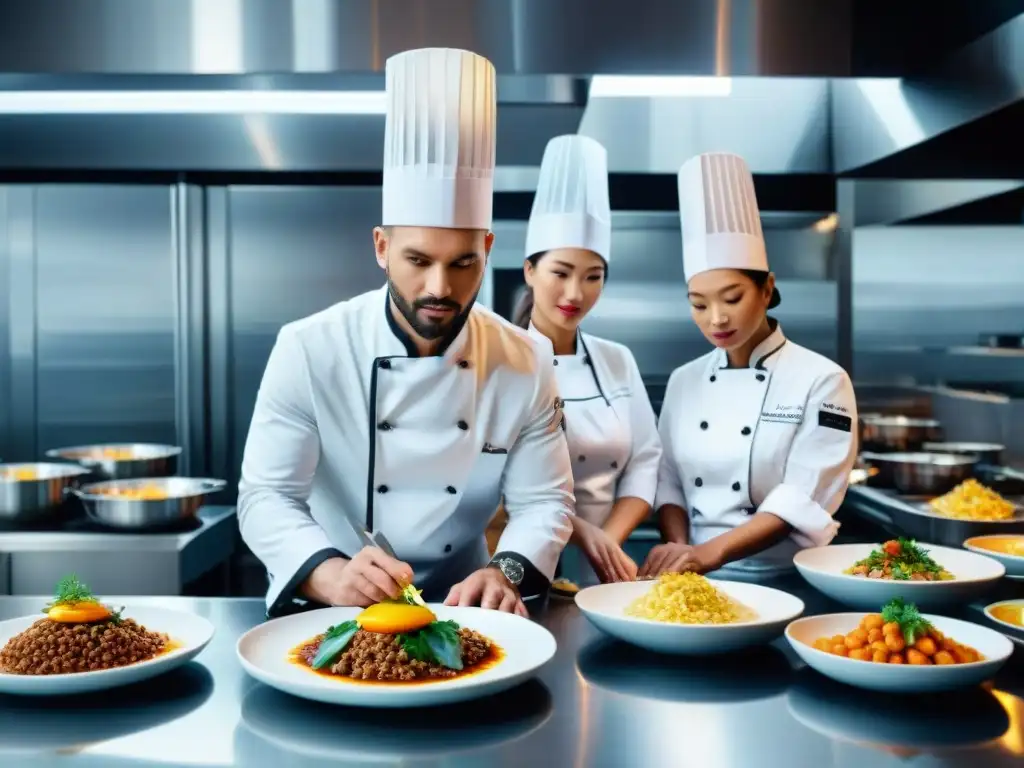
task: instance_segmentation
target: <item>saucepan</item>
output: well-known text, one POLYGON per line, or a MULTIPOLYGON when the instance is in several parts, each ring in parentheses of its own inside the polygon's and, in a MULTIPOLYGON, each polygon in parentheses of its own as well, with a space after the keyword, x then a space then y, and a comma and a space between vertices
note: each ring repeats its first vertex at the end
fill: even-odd
POLYGON ((922 449, 927 452, 966 455, 977 455, 982 463, 991 466, 1000 467, 1005 446, 1000 444, 992 443, 968 442, 931 442, 923 444, 922 449))
POLYGON ((876 485, 892 486, 902 494, 936 496, 945 493, 973 475, 980 462, 978 455, 918 452, 877 453, 865 452, 860 456, 878 469, 876 485))
POLYGON ((109 443, 58 448, 45 451, 48 458, 74 462, 90 470, 97 479, 108 480, 173 476, 177 471, 177 458, 183 452, 180 447, 168 445, 139 443, 109 443))
POLYGON ((89 474, 88 470, 77 465, 58 463, 9 463, 0 465, 0 520, 17 523, 41 520, 51 515, 63 502, 67 488, 83 476, 89 474))
POLYGON ((207 495, 223 489, 227 485, 224 480, 173 476, 109 481, 85 484, 80 487, 72 487, 67 490, 80 499, 89 518, 95 522, 108 527, 139 530, 168 527, 194 520, 207 495))
POLYGON ((859 418, 861 428, 860 443, 862 450, 880 452, 896 452, 919 451, 925 442, 938 442, 944 440, 944 433, 940 422, 934 419, 914 418, 899 415, 865 414, 859 418))

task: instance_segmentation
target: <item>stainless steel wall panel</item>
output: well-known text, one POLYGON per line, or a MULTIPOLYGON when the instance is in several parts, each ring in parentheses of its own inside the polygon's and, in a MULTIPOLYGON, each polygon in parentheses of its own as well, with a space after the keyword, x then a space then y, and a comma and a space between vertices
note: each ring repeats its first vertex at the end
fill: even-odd
POLYGON ((853 234, 853 333, 856 373, 862 381, 931 383, 972 381, 979 383, 1024 381, 1024 354, 987 353, 966 355, 956 352, 956 347, 973 347, 982 333, 1024 333, 1024 227, 900 227, 860 227, 853 234))
POLYGON ((228 452, 231 459, 229 482, 236 483, 255 399, 269 353, 282 325, 384 284, 385 275, 375 261, 371 231, 380 221, 381 197, 380 188, 313 188, 233 187, 228 190, 228 293, 229 359, 227 370, 230 382, 228 452))
POLYGON ((37 290, 35 209, 37 198, 35 189, 27 186, 12 186, 7 189, 7 216, 8 344, 9 360, 8 403, 10 407, 8 445, 4 458, 10 461, 30 461, 37 457, 36 425, 38 401, 37 390, 37 290))
MULTIPOLYGON (((176 442, 175 256, 172 238, 172 199, 167 186, 38 186, 36 193, 35 241, 36 261, 36 452, 63 445, 107 441, 135 441, 176 442)), ((27 387, 32 377, 18 378, 27 387)))

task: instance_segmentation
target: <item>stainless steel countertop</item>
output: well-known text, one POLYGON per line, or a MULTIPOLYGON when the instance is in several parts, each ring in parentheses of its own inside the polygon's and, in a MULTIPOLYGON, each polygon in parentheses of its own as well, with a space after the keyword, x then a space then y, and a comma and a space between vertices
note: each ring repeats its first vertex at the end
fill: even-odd
MULTIPOLYGON (((363 711, 309 703, 272 690, 248 678, 234 657, 237 637, 264 619, 262 600, 223 598, 125 598, 126 603, 159 605, 204 615, 218 627, 212 644, 190 665, 147 683, 85 699, 38 701, 0 695, 0 764, 91 766, 301 766, 390 764, 408 766, 507 766, 612 768, 699 765, 705 768, 836 768, 984 765, 988 768, 1016 765, 1024 758, 1024 650, 1018 650, 992 689, 901 700, 836 685, 803 667, 781 639, 772 646, 729 657, 689 660, 654 656, 605 638, 586 621, 572 602, 555 598, 535 617, 558 638, 558 654, 536 679, 506 694, 462 705, 418 711, 363 711)), ((800 595, 810 614, 838 609, 795 577, 773 584, 800 595)), ((0 620, 36 612, 43 598, 0 597, 0 620)))
POLYGON ((125 548, 140 551, 181 552, 206 533, 225 526, 233 529, 236 510, 234 506, 205 506, 199 510, 198 517, 203 525, 189 530, 170 532, 127 532, 94 528, 81 528, 73 526, 65 530, 31 530, 19 531, 9 530, 0 532, 0 552, 14 553, 18 552, 95 551, 119 550, 125 548))

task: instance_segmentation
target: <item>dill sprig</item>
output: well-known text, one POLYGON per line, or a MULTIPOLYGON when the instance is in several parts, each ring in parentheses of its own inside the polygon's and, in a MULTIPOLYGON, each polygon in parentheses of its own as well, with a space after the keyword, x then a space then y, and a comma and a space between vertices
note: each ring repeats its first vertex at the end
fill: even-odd
MULTIPOLYGON (((56 587, 54 599, 44 607, 43 614, 47 613, 57 605, 71 605, 83 603, 100 603, 99 599, 95 596, 87 585, 78 578, 76 574, 71 574, 62 578, 56 587)), ((120 623, 124 606, 117 610, 109 609, 110 613, 110 620, 115 623, 120 623)))

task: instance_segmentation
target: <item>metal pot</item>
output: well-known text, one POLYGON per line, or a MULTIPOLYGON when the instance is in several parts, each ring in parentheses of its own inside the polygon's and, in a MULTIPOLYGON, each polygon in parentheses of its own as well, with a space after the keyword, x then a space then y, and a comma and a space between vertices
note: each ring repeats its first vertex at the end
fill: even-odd
POLYGON ((177 458, 182 452, 181 447, 158 444, 132 443, 111 443, 68 447, 48 450, 45 455, 49 458, 59 459, 74 462, 89 469, 93 475, 100 479, 108 480, 173 476, 177 471, 177 458))
POLYGON ((972 476, 981 459, 975 455, 918 452, 914 453, 865 453, 861 456, 879 469, 876 484, 893 486, 901 493, 909 495, 941 495, 972 476))
POLYGON ((934 443, 925 443, 921 448, 927 452, 948 454, 977 455, 982 463, 998 467, 1001 466, 1002 456, 1005 446, 993 443, 949 442, 938 442, 934 443))
POLYGON ((81 477, 89 474, 88 470, 80 466, 63 463, 12 463, 0 465, 0 520, 11 522, 37 521, 47 517, 63 503, 67 489, 81 477))
POLYGON ((215 479, 179 477, 159 477, 155 478, 140 478, 84 484, 79 488, 72 487, 68 490, 82 501, 87 516, 92 520, 105 526, 126 529, 164 528, 192 520, 203 505, 205 495, 224 489, 226 481, 215 479), (119 494, 143 488, 157 492, 161 498, 138 498, 119 494))
POLYGON ((860 443, 862 450, 882 452, 903 452, 920 450, 924 442, 941 442, 944 438, 944 433, 940 422, 934 419, 916 418, 895 415, 867 414, 860 417, 860 443))

